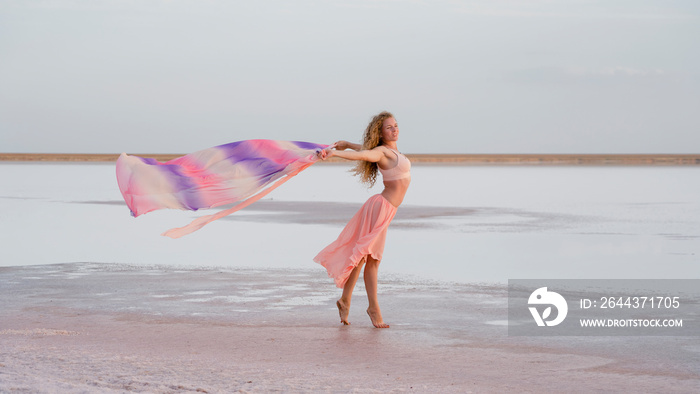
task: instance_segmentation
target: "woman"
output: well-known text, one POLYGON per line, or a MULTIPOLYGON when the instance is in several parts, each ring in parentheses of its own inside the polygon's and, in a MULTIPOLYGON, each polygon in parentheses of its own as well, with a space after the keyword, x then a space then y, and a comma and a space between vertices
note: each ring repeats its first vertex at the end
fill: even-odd
POLYGON ((360 161, 354 169, 355 175, 359 175, 363 183, 373 186, 376 180, 377 171, 382 173, 384 189, 381 193, 371 197, 348 223, 336 240, 320 252, 313 260, 326 268, 330 277, 334 278, 337 286, 344 289, 341 298, 336 302, 342 323, 347 325, 352 293, 363 265, 365 286, 369 302, 367 312, 374 326, 378 328, 389 328, 383 320, 377 298, 377 282, 378 268, 383 252, 387 229, 404 197, 410 182, 410 161, 402 154, 398 152, 397 145, 399 131, 397 123, 390 112, 382 112, 374 117, 366 128, 362 145, 339 141, 319 153, 321 159, 337 156, 345 159, 360 161))

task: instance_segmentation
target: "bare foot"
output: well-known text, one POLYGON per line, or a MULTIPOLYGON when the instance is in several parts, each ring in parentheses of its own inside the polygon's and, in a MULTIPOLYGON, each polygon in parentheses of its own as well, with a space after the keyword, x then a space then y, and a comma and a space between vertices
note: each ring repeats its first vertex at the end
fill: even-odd
POLYGON ((348 319, 349 313, 349 307, 343 302, 339 299, 336 303, 336 304, 338 308, 341 322, 345 325, 349 325, 348 319))
POLYGON ((373 325, 377 328, 387 328, 391 327, 389 325, 384 323, 381 314, 380 310, 378 309, 375 311, 371 311, 369 307, 367 310, 367 314, 368 314, 371 320, 373 325))

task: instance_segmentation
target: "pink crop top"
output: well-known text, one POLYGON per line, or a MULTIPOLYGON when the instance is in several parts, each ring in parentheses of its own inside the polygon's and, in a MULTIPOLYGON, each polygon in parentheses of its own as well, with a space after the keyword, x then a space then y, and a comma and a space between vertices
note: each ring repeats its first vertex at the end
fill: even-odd
POLYGON ((410 178, 410 172, 411 164, 408 158, 404 155, 388 147, 393 152, 397 154, 398 160, 397 165, 390 169, 386 170, 381 169, 379 166, 377 167, 381 173, 384 181, 398 180, 399 179, 410 178))

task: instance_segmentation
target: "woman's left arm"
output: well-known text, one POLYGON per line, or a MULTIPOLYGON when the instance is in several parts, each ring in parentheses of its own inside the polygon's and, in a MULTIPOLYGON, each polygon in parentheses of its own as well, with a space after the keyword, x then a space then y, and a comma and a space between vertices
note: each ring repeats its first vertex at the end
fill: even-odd
POLYGON ((362 145, 349 142, 348 141, 340 140, 333 144, 337 150, 341 150, 350 149, 357 151, 363 150, 362 149, 362 145))
POLYGON ((331 149, 327 148, 319 152, 319 157, 323 160, 335 156, 343 158, 349 160, 361 160, 371 162, 379 162, 385 156, 383 152, 379 146, 375 148, 370 150, 365 150, 353 151, 339 150, 331 149))

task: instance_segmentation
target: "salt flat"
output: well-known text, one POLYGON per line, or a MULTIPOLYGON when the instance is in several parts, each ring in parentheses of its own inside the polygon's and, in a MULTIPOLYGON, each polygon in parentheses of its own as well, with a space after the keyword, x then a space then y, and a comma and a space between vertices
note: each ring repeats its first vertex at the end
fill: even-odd
POLYGON ((340 166, 314 166, 270 195, 267 199, 178 240, 158 235, 168 228, 181 226, 204 212, 160 211, 132 219, 117 190, 112 164, 35 164, 1 163, 0 168, 0 232, 3 242, 0 255, 0 391, 23 390, 46 392, 198 391, 436 391, 661 391, 694 392, 700 385, 700 350, 694 337, 624 337, 508 338, 505 282, 510 278, 700 278, 700 168, 690 167, 504 167, 414 166, 412 186, 390 229, 378 288, 385 318, 393 327, 386 331, 373 329, 363 311, 367 304, 359 283, 348 327, 339 326, 334 302, 339 292, 311 257, 334 238, 357 207, 378 189, 366 191, 340 166))
POLYGON ((0 298, 4 300, 0 315, 0 392, 19 391, 44 392, 225 392, 240 391, 469 392, 538 391, 551 392, 604 391, 695 392, 700 385, 700 350, 695 337, 507 337, 505 324, 506 292, 501 285, 474 285, 412 280, 388 275, 379 282, 385 320, 391 323, 391 329, 375 330, 364 313, 367 303, 360 295, 353 303, 349 326, 340 325, 333 302, 337 294, 321 271, 306 269, 179 268, 164 266, 132 266, 120 264, 75 263, 67 264, 0 268, 0 298))

